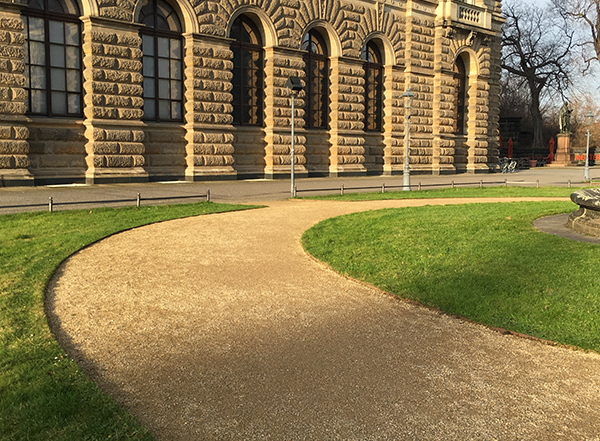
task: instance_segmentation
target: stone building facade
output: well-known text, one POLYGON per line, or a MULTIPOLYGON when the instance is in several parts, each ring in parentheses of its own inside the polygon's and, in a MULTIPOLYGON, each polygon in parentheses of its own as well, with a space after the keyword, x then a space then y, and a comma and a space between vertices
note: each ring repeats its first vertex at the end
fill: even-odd
POLYGON ((295 172, 301 176, 333 176, 402 173, 404 153, 404 113, 402 95, 408 87, 414 94, 409 153, 412 173, 488 172, 496 168, 498 153, 498 113, 500 65, 501 0, 0 0, 0 186, 74 182, 96 183, 186 179, 191 180, 289 177, 291 165, 291 98, 284 84, 290 76, 300 77, 304 87, 296 99, 295 172))

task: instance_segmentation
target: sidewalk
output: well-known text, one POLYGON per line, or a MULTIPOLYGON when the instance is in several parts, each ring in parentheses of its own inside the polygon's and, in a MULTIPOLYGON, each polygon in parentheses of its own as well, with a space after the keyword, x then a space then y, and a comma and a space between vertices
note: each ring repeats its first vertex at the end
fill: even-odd
MULTIPOLYGON (((53 198, 54 210, 89 208, 108 206, 135 205, 138 192, 142 199, 142 205, 150 205, 160 203, 179 203, 205 200, 206 191, 210 190, 212 202, 242 203, 284 200, 290 196, 291 190, 290 179, 280 180, 224 181, 177 182, 132 184, 121 184, 88 186, 84 185, 33 187, 12 187, 0 188, 0 214, 28 211, 43 211, 48 210, 49 197, 53 198), (78 204, 78 202, 116 200, 128 199, 128 203, 94 203, 78 204), (159 201, 144 201, 144 198, 167 198, 187 196, 191 198, 159 201)), ((501 185, 507 178, 509 185, 534 186, 539 182, 539 186, 568 186, 569 180, 575 187, 583 181, 583 167, 553 168, 541 167, 509 174, 465 174, 436 176, 411 174, 411 187, 416 190, 420 181, 423 186, 441 185, 450 186, 453 181, 458 185, 479 185, 481 180, 486 185, 501 185)), ((338 192, 342 185, 347 189, 354 187, 374 187, 364 191, 377 191, 384 182, 387 187, 397 186, 396 191, 402 184, 402 175, 349 178, 319 178, 297 179, 296 184, 299 196, 338 192), (325 192, 301 192, 307 189, 333 189, 325 192)), ((593 180, 600 180, 600 167, 592 167, 589 174, 593 180)))

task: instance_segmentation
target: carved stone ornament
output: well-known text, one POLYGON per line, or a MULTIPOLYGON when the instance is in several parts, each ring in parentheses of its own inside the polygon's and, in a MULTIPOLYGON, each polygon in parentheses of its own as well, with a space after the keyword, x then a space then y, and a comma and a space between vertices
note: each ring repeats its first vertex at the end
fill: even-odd
POLYGON ((577 232, 597 237, 600 237, 600 189, 587 189, 572 193, 570 197, 573 202, 579 206, 578 210, 570 214, 569 218, 567 222, 567 226, 577 232))
POLYGON ((472 46, 477 36, 477 32, 473 31, 471 31, 466 41, 467 46, 472 46))

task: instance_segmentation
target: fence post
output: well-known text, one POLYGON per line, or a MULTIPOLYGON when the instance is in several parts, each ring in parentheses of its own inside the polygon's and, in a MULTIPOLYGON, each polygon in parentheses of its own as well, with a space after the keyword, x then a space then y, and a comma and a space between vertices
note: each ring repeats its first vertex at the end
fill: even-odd
POLYGON ((340 190, 340 194, 343 195, 344 195, 344 184, 342 184, 340 190))
POLYGON ((137 207, 140 207, 141 203, 141 197, 140 193, 137 193, 137 202, 136 200, 137 207))
POLYGON ((208 189, 207 188, 206 195, 207 202, 210 202, 211 196, 210 190, 208 189))
POLYGON ((568 180, 568 188, 571 188, 571 180, 568 180))
POLYGON ((536 187, 539 188, 540 187, 539 184, 539 180, 540 179, 536 180, 536 187))
POLYGON ((420 191, 422 186, 421 183, 421 181, 419 181, 418 186, 418 190, 420 191))
POLYGON ((480 188, 483 188, 483 180, 480 180, 480 188))
POLYGON ((455 183, 453 179, 451 183, 451 188, 454 189, 455 187, 455 183))
POLYGON ((385 192, 385 183, 382 183, 382 191, 381 189, 383 195, 385 192))
POLYGON ((504 186, 507 187, 507 179, 505 178, 504 182, 504 186))
POLYGON ((53 213, 53 198, 51 197, 49 197, 49 212, 52 213, 53 213))

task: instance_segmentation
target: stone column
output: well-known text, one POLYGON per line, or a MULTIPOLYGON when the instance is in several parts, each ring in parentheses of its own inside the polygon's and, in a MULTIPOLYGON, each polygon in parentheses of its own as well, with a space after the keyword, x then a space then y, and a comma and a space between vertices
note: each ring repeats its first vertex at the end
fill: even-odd
POLYGON ((83 20, 84 26, 83 60, 84 66, 84 107, 87 162, 86 182, 90 184, 106 182, 139 182, 148 180, 148 175, 144 168, 144 136, 142 119, 143 113, 141 62, 140 39, 137 26, 122 23, 112 20, 85 16, 83 20))
POLYGON ((26 97, 24 70, 24 45, 25 39, 23 34, 24 24, 20 14, 21 7, 25 6, 26 2, 15 1, 14 3, 0 0, 0 186, 14 186, 33 185, 33 177, 29 170, 29 144, 27 140, 29 132, 25 125, 26 119, 24 115, 26 111, 25 101, 26 97))
POLYGON ((385 66, 384 101, 384 167, 383 174, 389 176, 403 173, 404 129, 404 115, 402 94, 405 92, 404 87, 404 66, 385 66))
POLYGON ((330 153, 330 176, 355 175, 366 175, 366 169, 364 165, 365 144, 364 133, 364 76, 363 61, 343 58, 338 58, 331 61, 331 85, 330 140, 331 144, 330 153))
POLYGON ((410 128, 410 165, 411 173, 431 173, 433 150, 433 116, 435 49, 435 26, 434 17, 418 7, 416 2, 409 2, 406 21, 406 60, 405 83, 406 87, 410 87, 414 95, 413 106, 410 128))
POLYGON ((489 45, 489 81, 488 118, 488 150, 487 159, 488 167, 494 171, 498 171, 498 162, 500 153, 499 136, 499 124, 501 84, 501 38, 498 36, 491 36, 486 39, 489 45))
POLYGON ((469 94, 469 105, 468 138, 467 142, 468 146, 468 155, 467 172, 474 173, 486 173, 490 170, 487 164, 488 148, 488 131, 489 85, 486 78, 480 76, 476 80, 470 87, 469 94))
POLYGON ((232 109, 232 53, 229 48, 230 40, 190 34, 185 36, 186 40, 185 72, 186 118, 186 164, 185 179, 190 181, 218 176, 222 179, 235 179, 236 173, 233 167, 234 159, 232 109))
POLYGON ((453 64, 450 54, 451 32, 443 26, 443 22, 436 25, 435 60, 434 71, 435 69, 433 104, 433 141, 432 173, 436 175, 445 174, 450 174, 455 172, 454 160, 455 150, 454 119, 453 103, 455 90, 453 64))
MULTIPOLYGON (((303 53, 299 51, 279 48, 267 48, 265 56, 266 61, 265 76, 265 137, 266 145, 264 174, 266 178, 273 178, 283 175, 289 175, 291 170, 291 98, 285 85, 290 76, 304 78, 304 68, 303 53)), ((295 98, 295 157, 294 172, 300 177, 307 175, 305 151, 306 137, 304 128, 304 90, 295 98)))

